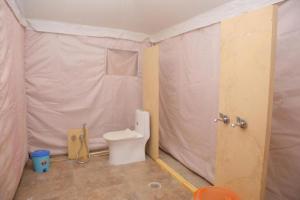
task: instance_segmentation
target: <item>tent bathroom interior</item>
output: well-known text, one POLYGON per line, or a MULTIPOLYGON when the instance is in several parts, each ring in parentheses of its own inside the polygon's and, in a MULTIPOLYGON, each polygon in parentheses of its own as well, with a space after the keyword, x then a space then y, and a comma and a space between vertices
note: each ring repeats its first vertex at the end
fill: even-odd
MULTIPOLYGON (((191 200, 196 189, 209 185, 226 187, 235 192, 242 200, 300 200, 300 192, 300 7, 300 0, 228 0, 198 1, 168 0, 164 1, 94 0, 0 0, 0 200, 20 199, 25 200, 60 199, 186 199, 191 200), (109 165, 106 153, 108 144, 102 136, 107 132, 135 128, 135 113, 137 109, 150 112, 151 131, 146 150, 148 156, 145 161, 122 165, 109 165), (87 123, 89 148, 91 157, 88 163, 81 165, 65 159, 68 149, 68 130, 81 127, 83 123, 87 123), (51 154, 50 172, 40 174, 33 172, 28 154, 39 149, 49 150, 51 154), (188 173, 202 181, 200 185, 195 184, 188 173), (151 182, 161 182, 152 188, 147 185, 151 182)), ((128 154, 135 153, 135 145, 128 154)))

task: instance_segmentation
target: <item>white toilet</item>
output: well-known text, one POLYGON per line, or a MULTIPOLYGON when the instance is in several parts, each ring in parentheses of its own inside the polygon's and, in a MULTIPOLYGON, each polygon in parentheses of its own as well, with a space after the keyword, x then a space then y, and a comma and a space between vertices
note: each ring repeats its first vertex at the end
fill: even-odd
POLYGON ((135 123, 135 130, 126 129, 124 130, 105 133, 102 137, 108 142, 109 148, 109 160, 110 164, 115 165, 125 164, 134 162, 143 161, 145 160, 145 146, 150 136, 150 117, 148 112, 139 110, 136 110, 135 123))

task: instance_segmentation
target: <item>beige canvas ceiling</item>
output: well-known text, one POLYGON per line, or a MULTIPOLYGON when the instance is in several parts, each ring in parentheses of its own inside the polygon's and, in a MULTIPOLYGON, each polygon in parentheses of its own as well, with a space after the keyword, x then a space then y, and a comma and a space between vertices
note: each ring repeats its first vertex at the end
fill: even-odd
POLYGON ((137 41, 142 41, 148 39, 153 42, 157 42, 183 33, 216 23, 227 18, 238 15, 243 12, 251 10, 267 5, 277 3, 284 0, 186 0, 166 0, 162 1, 156 0, 84 0, 8 0, 11 4, 15 4, 13 11, 20 10, 19 18, 23 18, 27 26, 34 30, 46 32, 54 32, 79 35, 119 38, 137 41))
POLYGON ((153 34, 158 32, 161 30, 184 21, 196 15, 207 11, 230 1, 231 0, 190 0, 186 1, 178 0, 125 0, 41 0, 23 0, 24 15, 28 18, 50 20, 89 25, 93 26, 114 28, 127 30, 149 34, 153 34), (53 13, 55 10, 55 16, 53 13))

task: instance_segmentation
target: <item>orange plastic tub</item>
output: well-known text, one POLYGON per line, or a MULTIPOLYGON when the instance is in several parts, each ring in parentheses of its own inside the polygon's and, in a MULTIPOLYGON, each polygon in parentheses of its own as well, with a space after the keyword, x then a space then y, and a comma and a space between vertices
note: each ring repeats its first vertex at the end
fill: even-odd
POLYGON ((206 188, 201 188, 194 193, 194 200, 240 200, 236 194, 230 190, 225 188, 219 187, 204 187, 206 188))

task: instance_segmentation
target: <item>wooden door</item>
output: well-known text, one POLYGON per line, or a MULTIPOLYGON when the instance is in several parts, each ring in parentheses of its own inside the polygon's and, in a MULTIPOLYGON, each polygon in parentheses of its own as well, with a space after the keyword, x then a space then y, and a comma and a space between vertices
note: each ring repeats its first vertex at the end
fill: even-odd
POLYGON ((235 191, 240 196, 242 200, 256 200, 263 199, 263 194, 265 189, 265 185, 267 162, 269 147, 271 114, 272 108, 274 55, 276 28, 276 6, 273 5, 221 22, 221 63, 219 112, 230 116, 231 123, 227 125, 219 121, 218 130, 217 145, 216 168, 216 185, 228 187, 235 191), (236 116, 242 117, 248 123, 248 127, 244 129, 238 126, 234 128, 230 125, 236 122, 236 116))

